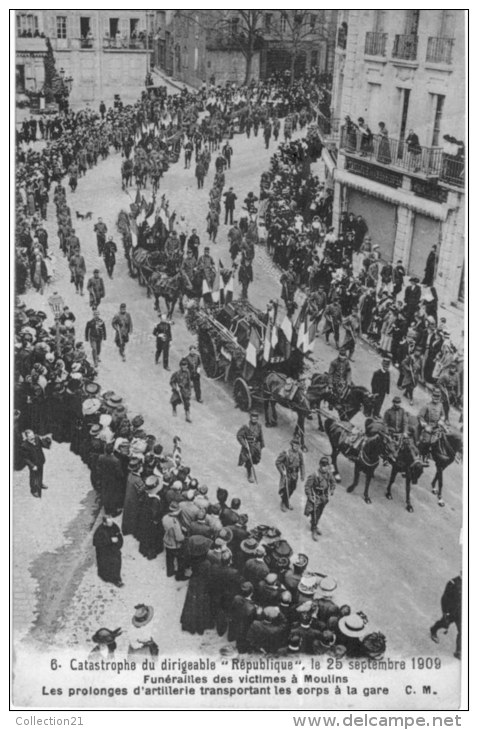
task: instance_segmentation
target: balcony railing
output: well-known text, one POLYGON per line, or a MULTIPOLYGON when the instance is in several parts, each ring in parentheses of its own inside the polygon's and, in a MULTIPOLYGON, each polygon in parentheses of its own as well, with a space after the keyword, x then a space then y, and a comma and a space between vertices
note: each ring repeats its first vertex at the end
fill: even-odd
POLYGON ((80 38, 80 48, 83 49, 92 49, 94 46, 94 38, 80 38))
POLYGON ((394 45, 392 52, 392 56, 397 59, 413 61, 417 58, 418 36, 414 35, 395 35, 394 45))
POLYGON ((454 38, 434 37, 429 37, 428 39, 426 59, 426 62, 452 64, 452 53, 454 42, 454 38))
POLYGON ((411 146, 407 145, 406 141, 375 134, 368 137, 360 133, 358 127, 342 125, 340 135, 340 149, 347 153, 367 160, 403 170, 411 174, 419 174, 429 177, 434 177, 450 184, 462 187, 465 182, 465 168, 464 159, 445 154, 442 148, 435 147, 411 146))
POLYGON ((365 42, 365 54, 375 56, 386 56, 386 45, 388 34, 380 32, 367 32, 365 42))
POLYGON ((103 49, 118 50, 133 50, 152 49, 152 39, 148 41, 147 37, 136 38, 132 37, 122 36, 123 37, 111 38, 103 38, 103 49))

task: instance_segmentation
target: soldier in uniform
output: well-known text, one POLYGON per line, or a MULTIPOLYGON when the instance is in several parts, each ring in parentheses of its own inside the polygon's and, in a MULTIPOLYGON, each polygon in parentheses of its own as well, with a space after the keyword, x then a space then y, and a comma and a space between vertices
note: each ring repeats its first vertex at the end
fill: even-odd
POLYGON ((440 430, 444 428, 445 424, 445 412, 441 398, 441 391, 436 387, 432 393, 432 401, 422 408, 418 415, 418 421, 420 428, 420 438, 419 449, 425 463, 428 464, 428 456, 431 445, 437 441, 440 434, 440 430))
POLYGON ((125 361, 125 345, 129 340, 129 336, 133 331, 133 325, 131 316, 126 310, 126 304, 122 303, 120 306, 120 310, 114 317, 112 321, 112 325, 115 332, 115 343, 118 348, 123 361, 125 361))
POLYGON ((307 500, 304 512, 305 516, 310 516, 311 520, 311 529, 313 541, 317 541, 318 537, 321 533, 318 527, 318 523, 327 503, 334 492, 336 483, 334 474, 329 467, 329 459, 326 457, 322 457, 319 462, 319 469, 313 474, 308 477, 305 483, 305 491, 307 500))
POLYGON ((448 372, 443 372, 438 379, 437 386, 441 390, 442 399, 445 415, 445 419, 448 424, 449 420, 450 405, 459 406, 459 401, 460 385, 456 365, 452 364, 448 367, 448 372))
POLYGON ((441 391, 436 387, 432 393, 432 400, 420 410, 418 416, 420 431, 419 449, 425 464, 428 465, 428 456, 431 445, 438 440, 440 431, 445 426, 445 413, 441 399, 441 391))
POLYGON ((384 423, 389 433, 395 440, 398 436, 407 434, 408 430, 408 417, 406 411, 401 406, 401 399, 399 396, 395 396, 392 401, 392 407, 386 410, 383 417, 384 423))
POLYGON ((117 245, 114 241, 112 236, 110 235, 105 243, 103 247, 103 256, 107 272, 110 279, 113 278, 113 273, 116 262, 117 245))
POLYGON ((299 475, 302 482, 304 479, 304 463, 303 456, 299 448, 300 442, 298 438, 294 438, 290 443, 291 448, 287 451, 282 451, 276 459, 276 466, 280 474, 279 493, 281 500, 281 511, 285 511, 294 509, 290 505, 290 499, 297 486, 299 475))
POLYGON ((171 340, 172 340, 171 325, 167 320, 167 314, 160 314, 161 321, 156 325, 153 331, 153 334, 156 338, 156 343, 155 364, 158 364, 161 353, 163 357, 163 368, 168 371, 170 370, 169 365, 169 348, 171 340))
POLYGON ((215 279, 216 271, 215 264, 214 260, 210 254, 210 247, 205 247, 203 255, 199 257, 197 268, 201 273, 206 280, 210 288, 212 288, 215 279))
POLYGON ((351 381, 351 366, 345 350, 341 349, 337 358, 332 361, 329 367, 329 374, 331 381, 332 387, 339 400, 343 397, 344 391, 351 381))
POLYGON ((85 341, 89 342, 91 346, 93 362, 96 368, 100 361, 101 347, 102 342, 106 340, 106 329, 104 321, 100 317, 98 310, 95 310, 93 319, 89 320, 86 325, 85 332, 85 341))
POLYGON ((202 403, 201 393, 200 372, 201 360, 196 346, 191 345, 189 349, 189 353, 186 358, 191 379, 194 388, 196 400, 198 403, 202 403))
POLYGON ((336 346, 339 350, 339 343, 340 325, 342 321, 342 314, 340 305, 337 301, 333 301, 325 307, 324 313, 325 319, 325 326, 323 332, 328 345, 330 334, 333 333, 336 346))
POLYGON ((87 285, 87 289, 90 295, 90 299, 89 303, 92 308, 97 308, 100 304, 105 295, 105 289, 103 279, 98 275, 100 274, 99 269, 95 269, 93 273, 93 277, 89 278, 87 285))
POLYGON ((101 256, 103 255, 103 252, 106 241, 107 225, 103 222, 102 218, 98 218, 98 222, 94 226, 94 232, 96 233, 97 241, 98 255, 101 256))
POLYGON ((259 416, 257 412, 253 411, 250 414, 250 419, 249 424, 242 426, 237 432, 236 437, 242 447, 240 452, 238 466, 245 465, 248 480, 251 484, 254 480, 252 475, 253 465, 260 463, 261 457, 261 452, 265 445, 263 435, 262 428, 258 421, 259 416))
POLYGON ((173 416, 177 415, 176 409, 179 402, 183 404, 185 412, 185 419, 188 423, 192 423, 190 415, 191 385, 191 381, 187 359, 183 358, 180 362, 180 368, 178 371, 174 372, 170 379, 170 384, 172 388, 172 393, 170 401, 173 409, 173 416))

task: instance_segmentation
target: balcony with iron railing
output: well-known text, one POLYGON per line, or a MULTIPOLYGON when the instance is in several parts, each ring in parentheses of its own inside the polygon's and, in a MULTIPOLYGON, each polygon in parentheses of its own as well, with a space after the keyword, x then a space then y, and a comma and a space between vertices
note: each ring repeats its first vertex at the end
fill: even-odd
POLYGON ((384 57, 386 54, 386 46, 388 35, 387 33, 379 32, 367 32, 365 40, 365 49, 364 51, 366 55, 376 56, 380 56, 384 57))
POLYGON ((465 180, 465 164, 464 159, 445 154, 442 148, 407 145, 406 140, 391 138, 376 134, 365 136, 357 127, 342 125, 340 132, 339 149, 347 155, 401 172, 405 172, 409 175, 424 178, 433 178, 458 187, 463 187, 465 180))
POLYGON ((397 34, 395 36, 392 54, 392 58, 408 61, 416 61, 418 45, 418 35, 409 35, 397 34))
POLYGON ((454 42, 454 38, 440 37, 429 37, 427 47, 426 62, 435 63, 452 64, 452 54, 454 42))
POLYGON ((115 37, 117 38, 104 37, 102 42, 103 50, 108 51, 146 50, 152 50, 152 38, 148 38, 147 36, 136 37, 130 36, 115 37))

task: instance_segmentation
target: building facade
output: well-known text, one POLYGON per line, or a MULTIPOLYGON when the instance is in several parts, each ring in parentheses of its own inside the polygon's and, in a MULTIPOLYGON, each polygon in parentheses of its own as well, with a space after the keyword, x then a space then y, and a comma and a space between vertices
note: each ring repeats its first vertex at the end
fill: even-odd
POLYGON ((432 245, 439 246, 439 261, 435 284, 439 298, 445 304, 455 303, 463 298, 465 213, 465 153, 466 85, 465 58, 465 13, 459 10, 349 10, 339 12, 329 135, 325 159, 334 183, 334 225, 344 210, 365 216, 374 244, 379 244, 383 259, 396 262, 401 259, 409 274, 423 277, 426 260, 432 245), (381 132, 380 123, 388 130, 388 138, 381 132))
POLYGON ((107 105, 112 104, 115 93, 119 93, 124 102, 137 100, 149 68, 153 42, 153 21, 154 11, 140 10, 24 10, 16 12, 17 29, 16 54, 17 88, 23 80, 25 90, 40 91, 44 81, 43 57, 46 53, 45 37, 49 37, 54 52, 57 71, 63 69, 65 76, 73 77, 69 102, 74 108, 89 103, 93 105, 103 99, 107 105))

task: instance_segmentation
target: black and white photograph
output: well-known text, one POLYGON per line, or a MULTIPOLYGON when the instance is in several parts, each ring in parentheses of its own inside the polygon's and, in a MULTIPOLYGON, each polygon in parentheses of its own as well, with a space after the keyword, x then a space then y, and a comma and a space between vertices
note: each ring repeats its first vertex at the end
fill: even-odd
POLYGON ((468 10, 464 9, 308 9, 10 9, 11 311, 11 709, 24 710, 230 710, 297 710, 309 714, 366 711, 456 712, 467 708, 468 598, 467 315, 468 10))

